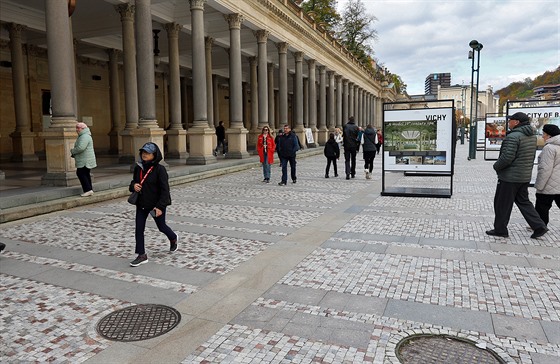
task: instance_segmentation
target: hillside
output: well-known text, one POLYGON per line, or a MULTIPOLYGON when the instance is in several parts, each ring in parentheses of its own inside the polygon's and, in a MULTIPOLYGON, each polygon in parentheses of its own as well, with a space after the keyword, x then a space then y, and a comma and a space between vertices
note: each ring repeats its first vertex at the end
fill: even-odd
POLYGON ((506 87, 496 91, 496 92, 500 97, 499 105, 501 110, 507 100, 531 99, 533 93, 533 88, 538 86, 556 84, 560 84, 560 65, 555 71, 548 71, 532 80, 528 77, 523 81, 512 83, 506 87))

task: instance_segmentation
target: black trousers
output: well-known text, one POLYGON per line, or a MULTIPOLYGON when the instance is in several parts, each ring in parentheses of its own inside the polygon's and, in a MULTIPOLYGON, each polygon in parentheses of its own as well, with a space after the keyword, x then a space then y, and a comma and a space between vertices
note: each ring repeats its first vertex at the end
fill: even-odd
MULTIPOLYGON (((145 254, 145 240, 144 233, 147 219, 150 214, 150 210, 141 208, 137 206, 136 208, 135 225, 136 223, 135 232, 135 238, 136 242, 135 253, 141 255, 145 254)), ((172 240, 177 239, 177 235, 173 231, 166 223, 166 210, 165 208, 161 210, 163 214, 158 217, 153 217, 159 231, 165 234, 167 238, 171 241, 172 240)))
POLYGON ((287 183, 287 165, 289 162, 290 166, 290 175, 291 179, 295 182, 297 180, 296 173, 296 158, 295 156, 293 157, 280 157, 280 160, 282 169, 282 173, 281 182, 286 183, 287 183))
POLYGON ((356 159, 357 149, 355 148, 351 148, 351 147, 344 150, 345 162, 345 172, 346 176, 350 175, 355 176, 356 172, 356 159))
POLYGON ((90 169, 86 167, 76 168, 76 174, 81 184, 84 193, 92 190, 92 184, 90 172, 90 169))
POLYGON ((495 213, 494 228, 497 233, 504 234, 508 233, 507 227, 509 222, 514 203, 516 204, 524 218, 533 230, 546 227, 546 225, 540 217, 535 208, 528 197, 528 191, 529 183, 512 183, 499 180, 496 189, 494 200, 494 207, 495 213))
POLYGON ((337 176, 338 175, 337 170, 337 161, 336 157, 327 157, 327 163, 325 175, 328 176, 329 174, 331 163, 332 163, 335 176, 337 176))
POLYGON ((364 161, 365 159, 364 169, 368 170, 371 173, 373 170, 373 166, 374 160, 376 153, 375 151, 364 151, 363 153, 364 161))
POLYGON ((548 225, 549 219, 549 211, 552 206, 552 203, 555 202, 560 209, 560 194, 554 195, 542 194, 536 193, 536 201, 535 208, 537 212, 543 221, 544 223, 548 225))

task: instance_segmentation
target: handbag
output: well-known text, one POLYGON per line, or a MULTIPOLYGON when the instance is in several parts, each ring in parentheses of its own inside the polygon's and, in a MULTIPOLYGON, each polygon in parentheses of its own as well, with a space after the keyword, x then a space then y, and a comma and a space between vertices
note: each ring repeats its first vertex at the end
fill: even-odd
MULTIPOLYGON (((127 202, 133 205, 136 205, 138 199, 139 193, 135 191, 129 196, 127 202)), ((140 171, 141 180, 140 183, 141 186, 153 168, 153 165, 147 172, 145 176, 142 177, 142 171, 140 171)))

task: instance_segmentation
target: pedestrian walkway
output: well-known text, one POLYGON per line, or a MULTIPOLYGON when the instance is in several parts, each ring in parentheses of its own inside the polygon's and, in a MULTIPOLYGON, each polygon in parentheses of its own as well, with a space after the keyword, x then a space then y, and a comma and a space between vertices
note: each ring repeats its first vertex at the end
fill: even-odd
MULTIPOLYGON (((505 363, 557 364, 560 360, 560 211, 552 210, 549 234, 534 240, 518 210, 514 209, 507 239, 486 236, 493 219, 492 202, 496 179, 490 163, 480 158, 467 162, 467 145, 458 145, 452 197, 447 199, 381 196, 381 160, 376 158, 373 179, 367 181, 361 168, 355 179, 324 178, 325 157, 298 158, 298 184, 264 184, 259 166, 174 186, 167 223, 180 234, 179 251, 170 254, 167 242, 151 220, 146 231, 148 263, 134 269, 127 265, 134 257, 134 210, 123 197, 3 224, 0 239, 8 246, 0 258, 0 317, 0 362, 51 361, 73 363, 314 363, 396 363, 401 340, 413 335, 432 334, 462 337, 492 351, 505 363), (96 324, 107 314, 135 304, 159 304, 173 307, 182 315, 179 325, 168 333, 145 341, 119 342, 106 340, 97 333, 96 324)), ((441 177, 403 176, 407 185, 437 185, 441 177)), ((280 168, 273 166, 271 183, 280 179, 280 168)))

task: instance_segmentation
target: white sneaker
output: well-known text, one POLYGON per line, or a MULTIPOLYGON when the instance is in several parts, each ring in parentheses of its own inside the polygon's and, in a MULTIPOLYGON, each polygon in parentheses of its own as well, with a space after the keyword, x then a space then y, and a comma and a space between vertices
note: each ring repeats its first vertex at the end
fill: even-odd
POLYGON ((82 194, 81 193, 81 197, 88 197, 93 195, 95 193, 91 190, 86 192, 82 194))

